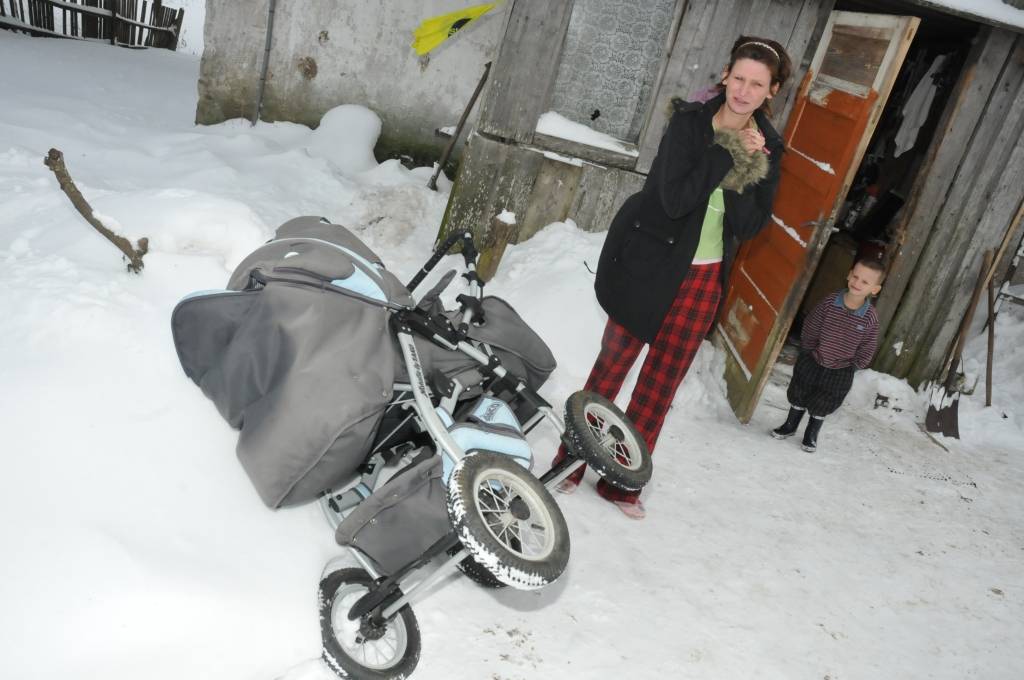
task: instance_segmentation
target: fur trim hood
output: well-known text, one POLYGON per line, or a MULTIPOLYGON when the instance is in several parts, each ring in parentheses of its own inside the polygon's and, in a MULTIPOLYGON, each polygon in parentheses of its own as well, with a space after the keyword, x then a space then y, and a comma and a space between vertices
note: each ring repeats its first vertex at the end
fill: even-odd
POLYGON ((720 129, 715 131, 714 142, 728 151, 733 158, 733 167, 722 181, 720 186, 724 189, 742 193, 747 187, 757 183, 767 175, 769 168, 768 156, 762 152, 748 153, 743 147, 738 134, 731 130, 720 129))

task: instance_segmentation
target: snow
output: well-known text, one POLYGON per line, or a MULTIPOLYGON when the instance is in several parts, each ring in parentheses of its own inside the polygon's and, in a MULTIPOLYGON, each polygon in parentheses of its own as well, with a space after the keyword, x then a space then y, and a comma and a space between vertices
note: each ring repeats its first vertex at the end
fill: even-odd
MULTIPOLYGON (((5 678, 328 680, 333 677, 320 660, 315 588, 325 564, 350 564, 314 504, 275 512, 264 508, 233 454, 237 437, 180 369, 168 328, 172 308, 188 292, 222 287, 233 264, 294 215, 318 214, 354 228, 404 281, 425 262, 445 208, 450 182, 426 190, 431 168, 406 169, 394 160, 368 167, 374 117, 370 110, 349 106, 330 115, 362 122, 357 129, 232 121, 212 127, 193 127, 199 61, 195 56, 0 34, 0 85, 0 263, 1 421, 5 468, 0 480, 0 656, 5 678), (118 252, 79 217, 41 160, 51 146, 63 150, 69 171, 95 209, 125 234, 152 241, 142 275, 128 275, 118 252)), ((417 679, 465 678, 499 680, 638 678, 1024 678, 1024 585, 1021 581, 1024 485, 1024 307, 1007 303, 998 316, 993 408, 983 408, 983 386, 960 401, 962 440, 933 439, 919 431, 928 397, 886 374, 859 372, 847 404, 824 424, 817 455, 765 435, 785 417, 786 367, 774 372, 750 425, 738 425, 725 399, 722 354, 705 343, 676 398, 658 447, 644 522, 630 521, 592 492, 592 472, 575 495, 558 497, 571 531, 572 555, 564 577, 540 591, 486 591, 459 577, 446 578, 414 603, 424 640, 417 679)), ((507 298, 549 344, 560 365, 542 392, 557 405, 585 382, 606 319, 593 297, 593 274, 603 237, 557 222, 508 250, 489 291, 507 298)), ((556 439, 550 429, 530 435, 541 466, 554 454, 556 439)), ((984 363, 984 335, 967 344, 967 370, 977 375, 984 363)), ((455 255, 439 265, 434 276, 459 264, 455 255)))
POLYGON ((835 171, 830 164, 825 162, 816 160, 792 146, 787 149, 793 152, 804 158, 815 165, 821 170, 831 175, 835 175, 835 171))
POLYGON ((206 0, 169 0, 165 6, 185 10, 177 51, 183 53, 194 56, 201 57, 204 49, 204 28, 206 0))
POLYGON ((344 174, 350 174, 374 170, 378 165, 373 154, 373 149, 380 135, 382 124, 377 114, 362 106, 356 105, 341 105, 330 110, 323 116, 319 125, 310 136, 312 142, 305 148, 310 156, 326 159, 332 163, 335 169, 344 174))
POLYGON ((509 211, 506 209, 501 211, 496 217, 497 219, 505 224, 511 225, 516 224, 516 216, 514 212, 509 211))
POLYGON ((595 130, 585 125, 572 121, 553 111, 541 114, 536 127, 536 131, 543 134, 632 156, 639 156, 639 151, 629 146, 612 136, 595 130))
POLYGON ((784 222, 773 213, 771 216, 772 221, 786 232, 791 237, 801 245, 801 247, 806 248, 807 244, 800 236, 796 230, 784 222))
POLYGON ((584 163, 581 159, 571 157, 549 151, 544 151, 542 155, 546 158, 552 160, 577 167, 583 167, 584 163))
POLYGON ((1011 27, 1024 28, 1024 9, 1017 9, 1008 4, 1003 0, 917 0, 919 4, 939 9, 948 9, 984 20, 990 20, 1011 27))

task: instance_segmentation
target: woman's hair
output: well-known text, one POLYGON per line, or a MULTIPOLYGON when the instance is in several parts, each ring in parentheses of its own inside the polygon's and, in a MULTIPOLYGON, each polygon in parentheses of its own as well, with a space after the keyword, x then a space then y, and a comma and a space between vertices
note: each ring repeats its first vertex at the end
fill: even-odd
MULTIPOLYGON (((762 63, 769 69, 771 76, 771 85, 778 85, 780 89, 790 77, 792 68, 791 60, 782 45, 773 40, 752 36, 740 36, 733 45, 727 70, 731 72, 734 65, 739 59, 749 59, 762 63)), ((770 114, 770 102, 766 99, 761 108, 770 114)))

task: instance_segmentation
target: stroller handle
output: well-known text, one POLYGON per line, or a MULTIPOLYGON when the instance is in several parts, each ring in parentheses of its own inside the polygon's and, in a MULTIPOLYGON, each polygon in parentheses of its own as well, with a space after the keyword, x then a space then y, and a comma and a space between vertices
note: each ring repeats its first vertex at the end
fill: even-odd
POLYGON ((478 254, 473 242, 472 233, 468 230, 453 232, 441 243, 427 262, 405 287, 411 292, 418 286, 427 275, 458 241, 462 240, 462 254, 467 267, 474 265, 478 254))

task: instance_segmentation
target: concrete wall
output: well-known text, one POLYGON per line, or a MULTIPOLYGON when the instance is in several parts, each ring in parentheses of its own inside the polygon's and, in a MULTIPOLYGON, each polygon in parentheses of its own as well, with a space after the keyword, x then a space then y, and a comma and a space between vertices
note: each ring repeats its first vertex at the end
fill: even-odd
MULTIPOLYGON (((362 104, 379 113, 385 125, 376 152, 379 159, 405 154, 422 163, 436 159, 448 141, 434 135, 435 128, 456 124, 486 64, 494 55, 504 29, 507 2, 475 21, 422 59, 411 49, 412 31, 423 19, 464 8, 465 0, 411 0, 382 3, 378 0, 278 0, 262 119, 268 121, 288 120, 316 127, 324 112, 340 104, 362 104)), ((235 117, 250 117, 254 108, 266 30, 268 0, 208 1, 196 123, 211 124, 235 117)))

